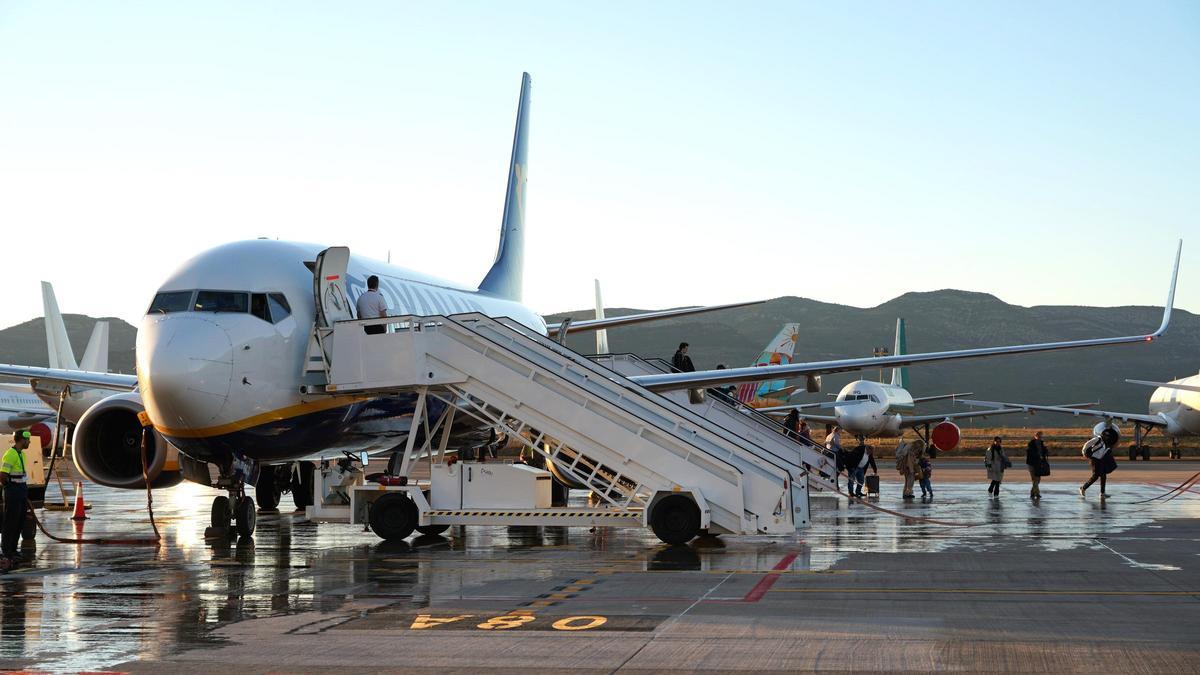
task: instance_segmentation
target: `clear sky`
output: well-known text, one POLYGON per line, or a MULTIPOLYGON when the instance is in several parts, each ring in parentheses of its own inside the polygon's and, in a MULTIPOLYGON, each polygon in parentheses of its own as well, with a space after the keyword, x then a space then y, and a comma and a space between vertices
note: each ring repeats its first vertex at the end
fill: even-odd
POLYGON ((0 2, 0 224, 7 282, 1 326, 41 315, 38 279, 55 281, 63 311, 137 319, 168 272, 194 252, 226 241, 263 236, 337 244, 457 281, 477 283, 493 258, 521 71, 533 74, 527 225, 526 301, 546 313, 591 305, 592 277, 600 277, 608 305, 651 308, 791 295, 869 307, 907 291, 952 287, 988 292, 1018 304, 1162 304, 1175 239, 1186 238, 1178 306, 1200 312, 1200 2, 581 3, 577 2, 21 2, 0 2))

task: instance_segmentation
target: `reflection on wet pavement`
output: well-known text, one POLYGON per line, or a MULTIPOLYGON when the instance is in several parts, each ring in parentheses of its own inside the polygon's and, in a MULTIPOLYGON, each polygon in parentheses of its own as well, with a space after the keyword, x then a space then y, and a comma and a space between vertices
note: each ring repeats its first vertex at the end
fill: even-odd
MULTIPOLYGON (((879 505, 913 516, 969 523, 973 526, 951 528, 893 516, 828 496, 813 496, 814 525, 796 538, 730 537, 699 539, 688 547, 665 548, 647 530, 483 527, 452 528, 445 537, 421 537, 402 543, 384 543, 358 526, 308 524, 291 513, 261 514, 255 539, 221 546, 203 541, 211 491, 188 484, 156 494, 155 508, 166 543, 162 548, 57 544, 40 536, 32 565, 0 578, 0 665, 45 670, 97 669, 135 659, 158 660, 187 649, 219 647, 228 641, 216 628, 252 619, 310 612, 331 612, 387 606, 415 610, 436 605, 504 613, 527 607, 551 607, 571 597, 603 596, 605 575, 644 574, 647 586, 633 599, 606 597, 608 602, 626 602, 629 614, 672 614, 703 596, 717 602, 732 584, 713 594, 723 575, 791 575, 834 570, 855 552, 894 553, 1000 550, 1017 542, 1047 551, 1105 547, 1128 565, 1168 572, 1180 566, 1135 559, 1122 551, 1123 533, 1161 520, 1200 517, 1200 498, 1189 496, 1153 506, 1133 503, 1165 492, 1161 487, 1115 484, 1111 500, 1081 499, 1068 484, 1046 486, 1041 503, 1032 503, 1015 491, 992 501, 984 492, 986 484, 939 484, 934 500, 905 502, 885 494, 879 505), (690 573, 703 583, 655 582, 680 575, 690 573)), ((142 494, 88 488, 92 508, 85 534, 148 533, 142 494)), ((40 513, 53 532, 71 533, 69 513, 40 513)))

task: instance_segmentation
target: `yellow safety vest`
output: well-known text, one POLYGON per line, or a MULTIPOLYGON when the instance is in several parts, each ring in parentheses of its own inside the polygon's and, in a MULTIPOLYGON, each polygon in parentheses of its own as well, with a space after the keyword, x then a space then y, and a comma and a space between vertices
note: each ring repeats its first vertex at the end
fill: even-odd
POLYGON ((26 477, 24 459, 22 453, 11 446, 3 455, 3 459, 0 463, 0 472, 8 473, 10 482, 26 484, 26 477))

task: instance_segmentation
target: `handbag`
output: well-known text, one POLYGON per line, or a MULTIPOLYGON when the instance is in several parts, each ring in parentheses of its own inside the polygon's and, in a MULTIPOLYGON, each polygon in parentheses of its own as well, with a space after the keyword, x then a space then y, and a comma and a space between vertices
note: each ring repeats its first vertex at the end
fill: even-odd
POLYGON ((1045 477, 1051 475, 1051 469, 1048 460, 1042 459, 1039 463, 1037 467, 1037 475, 1040 477, 1045 477))

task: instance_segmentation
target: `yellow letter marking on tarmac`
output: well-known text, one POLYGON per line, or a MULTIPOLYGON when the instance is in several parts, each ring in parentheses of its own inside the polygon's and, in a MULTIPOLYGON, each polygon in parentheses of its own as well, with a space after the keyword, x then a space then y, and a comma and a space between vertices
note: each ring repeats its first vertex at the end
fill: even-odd
POLYGON ((478 624, 477 628, 485 630, 501 630, 519 627, 524 624, 535 620, 536 617, 530 614, 523 615, 509 615, 494 617, 483 623, 478 624))
POLYGON ((460 615, 452 617, 442 618, 435 618, 428 614, 418 614, 413 621, 409 630, 417 630, 430 628, 472 617, 473 615, 460 615))
POLYGON ((603 625, 607 622, 607 618, 602 616, 576 616, 564 618, 554 622, 552 626, 557 630, 567 631, 588 630, 603 625), (582 621, 586 621, 586 623, 577 623, 582 621))

